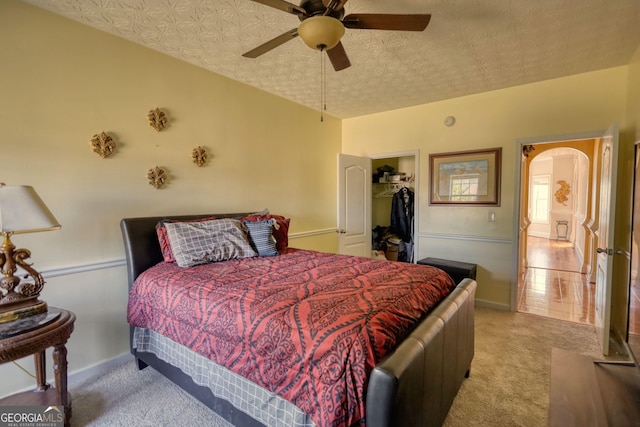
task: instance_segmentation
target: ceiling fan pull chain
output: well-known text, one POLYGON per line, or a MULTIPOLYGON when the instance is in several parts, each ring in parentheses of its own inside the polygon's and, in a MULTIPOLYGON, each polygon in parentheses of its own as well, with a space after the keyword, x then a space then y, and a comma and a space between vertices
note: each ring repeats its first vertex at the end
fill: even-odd
POLYGON ((321 81, 321 98, 320 102, 321 116, 320 121, 323 122, 323 115, 326 108, 326 72, 325 61, 324 48, 319 48, 320 53, 321 81))
POLYGON ((327 107, 326 108, 327 90, 327 84, 326 59, 327 55, 326 52, 321 52, 322 58, 322 65, 323 83, 323 104, 322 102, 323 111, 326 111, 327 107))

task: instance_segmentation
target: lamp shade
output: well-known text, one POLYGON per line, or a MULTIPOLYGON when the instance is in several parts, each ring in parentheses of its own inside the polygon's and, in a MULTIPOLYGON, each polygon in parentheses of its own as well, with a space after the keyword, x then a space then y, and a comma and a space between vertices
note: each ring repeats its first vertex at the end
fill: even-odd
POLYGON ((16 234, 59 229, 61 226, 35 191, 32 186, 12 186, 0 184, 0 233, 9 233, 16 234))
POLYGON ((310 17, 301 22, 298 28, 298 34, 309 47, 320 50, 329 50, 335 47, 339 42, 345 31, 344 25, 338 19, 328 16, 319 15, 310 17))

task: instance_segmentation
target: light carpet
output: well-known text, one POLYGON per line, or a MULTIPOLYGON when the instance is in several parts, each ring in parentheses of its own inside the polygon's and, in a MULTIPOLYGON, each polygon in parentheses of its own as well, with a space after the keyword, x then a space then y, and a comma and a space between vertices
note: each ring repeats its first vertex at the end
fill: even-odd
MULTIPOLYGON (((548 421, 550 366, 551 348, 556 347, 595 357, 601 356, 593 327, 520 313, 513 313, 476 307, 476 347, 470 377, 464 381, 445 422, 445 427, 500 426, 546 426, 548 421)), ((152 369, 137 370, 133 361, 121 365, 104 374, 75 383, 70 383, 73 404, 71 426, 200 426, 229 427, 228 423, 152 369)))

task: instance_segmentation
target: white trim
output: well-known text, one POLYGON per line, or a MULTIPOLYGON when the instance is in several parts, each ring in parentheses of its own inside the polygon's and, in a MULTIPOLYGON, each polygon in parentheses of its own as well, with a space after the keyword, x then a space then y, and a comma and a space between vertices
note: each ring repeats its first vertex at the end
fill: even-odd
MULTIPOLYGON (((39 270, 43 277, 50 278, 75 274, 100 270, 117 267, 125 266, 126 262, 125 258, 120 258, 106 261, 92 262, 71 266, 46 268, 48 269, 39 270)), ((336 233, 336 228, 328 228, 326 229, 321 229, 289 234, 289 239, 293 239, 309 237, 332 233, 336 233)))
POLYGON ((294 239, 315 236, 324 234, 335 233, 337 232, 337 228, 332 228, 322 229, 316 230, 312 230, 308 231, 289 234, 289 239, 294 239))
POLYGON ((548 136, 536 137, 519 138, 515 141, 520 144, 520 150, 516 152, 518 159, 522 153, 522 146, 526 145, 544 143, 566 142, 587 139, 595 139, 602 138, 606 130, 602 130, 590 131, 548 136))
POLYGON ((420 233, 419 236, 421 238, 427 238, 449 240, 457 240, 474 241, 488 243, 511 244, 514 242, 511 238, 500 238, 484 236, 476 235, 459 235, 449 234, 427 233, 420 233))
POLYGON ((125 258, 120 258, 120 259, 82 264, 74 266, 61 267, 57 267, 41 270, 41 274, 45 277, 54 277, 63 276, 85 272, 99 270, 116 267, 125 266, 125 258))
POLYGON ((503 311, 510 311, 510 306, 507 304, 502 304, 490 301, 479 299, 475 299, 475 306, 478 307, 490 308, 491 309, 503 311))

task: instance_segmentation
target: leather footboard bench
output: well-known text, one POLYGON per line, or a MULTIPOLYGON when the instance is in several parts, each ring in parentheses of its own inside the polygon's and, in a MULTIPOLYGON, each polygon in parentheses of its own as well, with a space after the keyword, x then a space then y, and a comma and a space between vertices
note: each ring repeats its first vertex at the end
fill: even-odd
POLYGON ((477 266, 476 264, 430 257, 429 257, 417 261, 417 264, 434 266, 443 270, 451 276, 455 283, 459 283, 465 278, 476 280, 476 274, 477 266))

